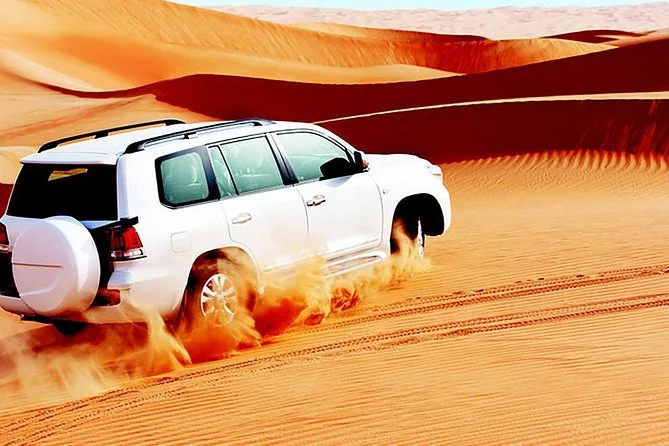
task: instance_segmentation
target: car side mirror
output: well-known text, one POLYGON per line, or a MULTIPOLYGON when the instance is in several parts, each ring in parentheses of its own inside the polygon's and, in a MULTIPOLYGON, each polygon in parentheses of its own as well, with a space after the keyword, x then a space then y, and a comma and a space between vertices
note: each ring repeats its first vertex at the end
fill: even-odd
POLYGON ((321 165, 320 169, 324 179, 330 179, 355 174, 357 169, 356 166, 347 159, 341 158, 334 158, 321 165))
POLYGON ((364 152, 358 150, 354 152, 354 163, 358 172, 360 172, 364 171, 368 169, 369 164, 364 152))

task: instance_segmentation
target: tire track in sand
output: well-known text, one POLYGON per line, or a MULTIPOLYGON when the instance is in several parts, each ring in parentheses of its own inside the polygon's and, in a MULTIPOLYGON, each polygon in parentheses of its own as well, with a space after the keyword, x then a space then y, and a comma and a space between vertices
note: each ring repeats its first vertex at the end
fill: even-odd
MULTIPOLYGON (((388 332, 273 354, 240 362, 203 367, 181 376, 174 377, 167 376, 150 379, 93 397, 29 412, 0 428, 0 436, 10 444, 32 443, 46 439, 54 433, 69 429, 89 420, 96 419, 141 405, 151 400, 177 396, 189 391, 183 384, 194 379, 207 378, 214 381, 221 379, 214 376, 232 370, 255 373, 285 366, 295 359, 317 360, 323 356, 337 356, 363 350, 378 350, 412 343, 493 331, 641 309, 669 305, 669 293, 630 297, 606 301, 449 322, 388 332), (54 422, 63 417, 62 422, 54 422)), ((589 276, 575 275, 521 282, 472 291, 472 297, 455 300, 451 299, 467 292, 456 292, 451 294, 421 298, 419 302, 434 302, 434 304, 401 309, 415 304, 416 298, 383 306, 383 310, 401 308, 395 311, 371 315, 311 328, 305 331, 335 330, 341 327, 377 320, 431 312, 458 306, 471 305, 516 297, 661 275, 669 273, 669 265, 652 266, 608 271, 589 276)))
POLYGON ((350 315, 347 319, 301 329, 299 334, 333 330, 386 319, 426 313, 471 305, 480 304, 528 296, 579 288, 665 275, 669 274, 669 264, 606 271, 590 275, 579 274, 546 279, 536 279, 528 281, 519 281, 512 284, 479 289, 472 291, 457 291, 449 294, 410 298, 405 300, 384 305, 376 305, 370 309, 376 314, 357 316, 350 315), (460 296, 472 296, 462 298, 460 296))
POLYGON ((154 400, 177 397, 188 392, 188 382, 194 379, 207 378, 197 383, 204 386, 220 381, 218 374, 233 370, 249 369, 247 373, 267 371, 288 365, 291 359, 298 359, 314 355, 322 355, 310 359, 318 360, 328 356, 339 356, 361 351, 383 350, 409 344, 495 331, 578 319, 669 305, 669 293, 630 297, 592 303, 465 320, 405 329, 281 353, 233 364, 217 366, 196 371, 180 377, 165 377, 146 384, 119 390, 103 395, 41 411, 27 423, 25 419, 4 427, 0 434, 7 444, 33 444, 47 439, 55 433, 60 433, 86 422, 109 416, 154 400), (133 398, 133 395, 147 390, 146 395, 133 398), (63 421, 57 422, 58 416, 66 417, 63 421), (258 364, 260 368, 250 368, 258 364), (127 402, 121 399, 130 397, 127 402))

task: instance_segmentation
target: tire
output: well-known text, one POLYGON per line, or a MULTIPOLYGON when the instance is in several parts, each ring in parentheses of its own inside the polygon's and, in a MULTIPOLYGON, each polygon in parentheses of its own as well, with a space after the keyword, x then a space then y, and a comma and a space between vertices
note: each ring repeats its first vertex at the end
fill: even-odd
POLYGON ((37 220, 25 228, 16 239, 12 254, 12 272, 18 292, 22 299, 38 316, 57 319, 70 314, 82 314, 91 306, 97 293, 100 281, 100 258, 94 240, 89 231, 81 222, 69 216, 56 216, 37 220))
POLYGON ((201 326, 224 327, 232 323, 239 312, 245 307, 250 313, 254 310, 256 293, 252 281, 241 273, 241 268, 228 260, 218 259, 196 265, 191 272, 181 312, 176 323, 179 329, 190 329, 201 326))
POLYGON ((396 216, 393 221, 390 244, 391 248, 391 254, 396 255, 403 255, 407 251, 413 251, 418 257, 423 258, 425 254, 425 235, 420 217, 416 216, 396 216), (402 241, 408 238, 408 244, 402 241))

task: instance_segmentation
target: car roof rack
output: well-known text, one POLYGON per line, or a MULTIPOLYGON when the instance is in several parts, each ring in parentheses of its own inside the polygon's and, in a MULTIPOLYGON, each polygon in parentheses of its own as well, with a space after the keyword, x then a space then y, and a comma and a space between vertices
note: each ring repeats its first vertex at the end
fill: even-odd
POLYGON ((259 118, 243 119, 209 124, 177 132, 162 135, 134 142, 127 146, 124 154, 136 153, 145 149, 149 145, 163 141, 178 139, 189 139, 195 136, 199 133, 208 132, 235 126, 244 125, 261 126, 275 124, 276 122, 267 119, 259 118))
POLYGON ((48 142, 44 144, 38 149, 38 153, 50 150, 63 144, 69 142, 92 137, 96 139, 106 137, 111 133, 138 128, 158 125, 162 124, 166 126, 181 124, 185 124, 185 122, 177 119, 161 119, 163 120, 158 120, 132 124, 123 126, 99 130, 95 131, 68 137, 48 142))

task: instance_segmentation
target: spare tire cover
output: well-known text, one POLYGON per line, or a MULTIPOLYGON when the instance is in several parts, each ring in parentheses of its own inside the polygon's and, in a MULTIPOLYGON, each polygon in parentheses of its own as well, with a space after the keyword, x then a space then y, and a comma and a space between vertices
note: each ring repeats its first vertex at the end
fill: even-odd
POLYGON ((91 234, 80 222, 71 217, 57 216, 36 222, 21 233, 14 244, 12 258, 14 279, 21 299, 38 314, 51 317, 64 316, 85 311, 91 304, 97 292, 100 278, 100 264, 97 250, 91 234))

